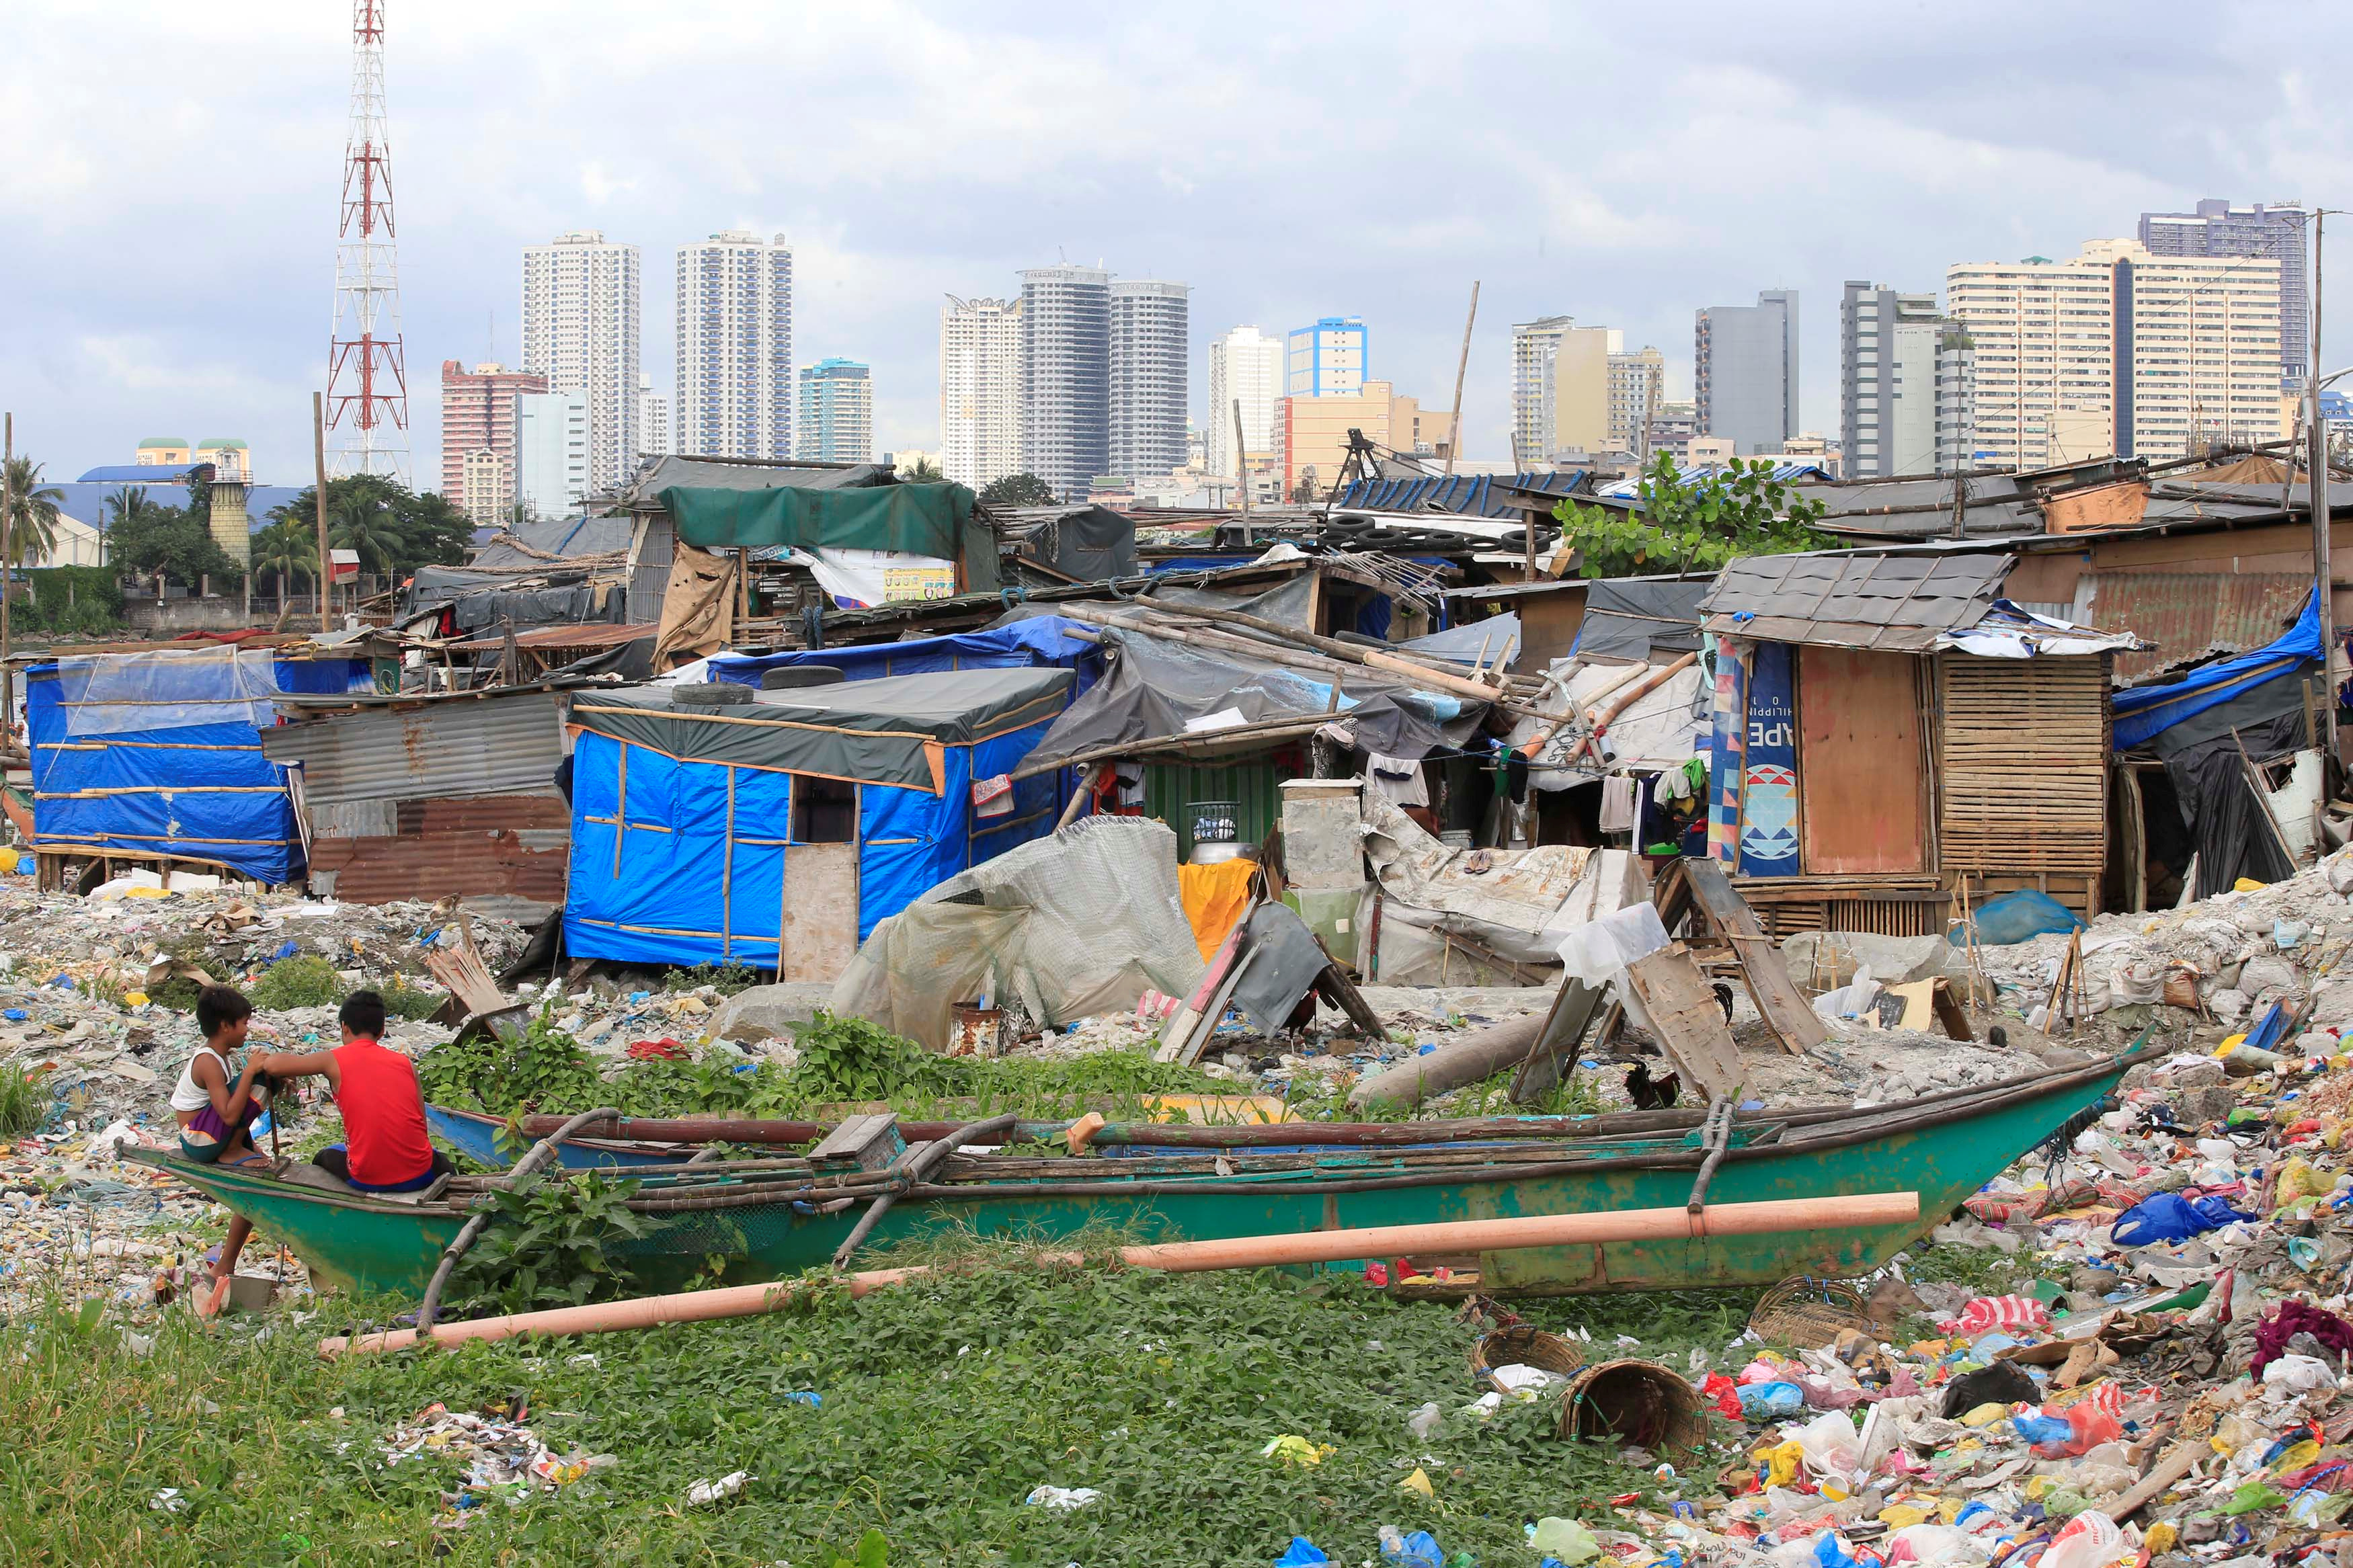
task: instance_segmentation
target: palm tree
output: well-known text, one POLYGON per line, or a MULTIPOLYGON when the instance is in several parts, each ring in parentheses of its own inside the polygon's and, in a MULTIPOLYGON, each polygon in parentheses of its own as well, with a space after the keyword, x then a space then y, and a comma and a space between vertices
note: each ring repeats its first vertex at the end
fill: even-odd
POLYGON ((6 498, 8 533, 8 565, 36 563, 54 552, 63 491, 43 484, 42 466, 25 456, 6 461, 6 498))
POLYGON ((315 581, 320 574, 315 530, 291 518, 282 518, 253 536, 250 569, 255 576, 270 575, 276 579, 281 598, 295 579, 315 581))
POLYGON ((405 542, 388 504, 365 496, 353 496, 340 507, 330 529, 330 547, 356 551, 364 569, 386 574, 392 572, 405 542))
POLYGON ((913 462, 899 466, 896 470, 898 479, 904 483, 940 483, 945 478, 940 467, 927 458, 918 458, 913 462))

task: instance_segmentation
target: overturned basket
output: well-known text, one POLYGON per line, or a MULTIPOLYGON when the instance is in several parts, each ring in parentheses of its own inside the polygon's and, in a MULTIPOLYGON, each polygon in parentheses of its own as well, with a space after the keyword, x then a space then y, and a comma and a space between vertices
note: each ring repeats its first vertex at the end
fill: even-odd
POLYGON ((1562 1397, 1557 1434, 1562 1438, 1609 1437, 1657 1453, 1694 1450, 1704 1442, 1707 1428, 1706 1409, 1698 1391, 1672 1369, 1645 1361, 1628 1359, 1598 1363, 1576 1374, 1562 1397))
POLYGON ((1483 1334, 1474 1347, 1471 1363, 1473 1373, 1491 1387, 1507 1394, 1512 1392, 1494 1377, 1494 1368, 1511 1365, 1526 1365, 1566 1377, 1574 1375, 1586 1364, 1583 1352, 1575 1342, 1527 1324, 1517 1324, 1483 1334))
POLYGON ((1799 1276, 1768 1289, 1760 1299, 1746 1327, 1765 1343, 1809 1348, 1829 1345, 1844 1330, 1867 1331, 1871 1326, 1870 1306, 1863 1295, 1852 1283, 1799 1276))

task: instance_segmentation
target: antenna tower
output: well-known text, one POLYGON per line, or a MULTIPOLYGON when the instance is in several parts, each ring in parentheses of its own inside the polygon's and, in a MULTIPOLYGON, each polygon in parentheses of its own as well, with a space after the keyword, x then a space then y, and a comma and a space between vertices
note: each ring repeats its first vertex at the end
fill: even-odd
POLYGON ((345 153, 325 416, 331 469, 337 477, 375 472, 408 483, 407 405, 398 300, 396 253, 384 73, 385 0, 354 0, 352 95, 345 153))

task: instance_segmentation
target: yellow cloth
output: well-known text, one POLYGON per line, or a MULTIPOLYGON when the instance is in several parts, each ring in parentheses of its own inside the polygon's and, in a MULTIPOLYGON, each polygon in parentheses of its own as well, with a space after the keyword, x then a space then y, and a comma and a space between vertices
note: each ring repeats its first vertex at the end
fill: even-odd
POLYGON ((1247 913, 1251 904, 1251 881, 1258 868, 1256 861, 1238 858, 1211 865, 1180 865, 1178 868, 1180 898, 1204 962, 1210 961, 1224 940, 1247 913))

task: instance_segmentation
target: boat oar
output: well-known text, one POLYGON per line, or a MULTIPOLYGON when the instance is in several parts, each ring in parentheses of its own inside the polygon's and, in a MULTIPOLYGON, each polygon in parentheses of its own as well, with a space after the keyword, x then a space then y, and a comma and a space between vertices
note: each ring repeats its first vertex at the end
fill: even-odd
MULTIPOLYGON (((1759 1235, 1916 1223, 1920 1214, 1918 1194, 1905 1192, 1717 1205, 1694 1213, 1682 1207, 1366 1227, 1122 1247, 1117 1258, 1130 1266, 1173 1272, 1340 1262, 1426 1252, 1470 1252, 1759 1235)), ((803 1287, 791 1281, 716 1289, 452 1322, 428 1337, 435 1343, 504 1339, 528 1333, 580 1334, 756 1315, 782 1309, 803 1287)), ((322 1355, 399 1349, 419 1342, 417 1330, 322 1340, 322 1355)), ((930 1273, 919 1268, 856 1273, 841 1278, 855 1296, 930 1273)), ((1038 1261, 1066 1267, 1084 1261, 1082 1253, 1044 1254, 1038 1261)))
MULTIPOLYGON (((444 1252, 419 1306, 417 1333, 431 1336, 442 1292, 458 1261, 470 1250, 492 1215, 488 1208, 473 1214, 444 1252)), ((596 1121, 619 1116, 617 1108, 605 1107, 586 1111, 570 1118, 552 1134, 539 1142, 512 1166, 499 1185, 510 1191, 534 1173, 554 1157, 560 1145, 579 1128, 596 1121)))

